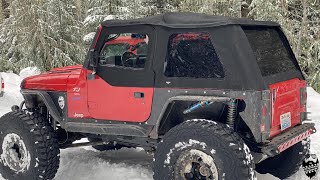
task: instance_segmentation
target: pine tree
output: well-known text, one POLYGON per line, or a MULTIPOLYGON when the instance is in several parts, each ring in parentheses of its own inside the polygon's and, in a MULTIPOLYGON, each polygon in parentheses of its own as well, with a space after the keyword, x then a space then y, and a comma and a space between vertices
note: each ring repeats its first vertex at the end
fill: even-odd
POLYGON ((12 65, 15 71, 19 71, 21 68, 29 66, 37 66, 42 70, 49 70, 54 67, 70 65, 81 62, 79 60, 84 57, 84 52, 80 37, 81 32, 79 28, 79 22, 76 20, 75 15, 73 1, 69 0, 34 1, 30 0, 23 1, 13 0, 10 5, 10 10, 12 11, 9 18, 1 25, 1 34, 4 39, 3 41, 1 54, 3 59, 8 60, 12 65))

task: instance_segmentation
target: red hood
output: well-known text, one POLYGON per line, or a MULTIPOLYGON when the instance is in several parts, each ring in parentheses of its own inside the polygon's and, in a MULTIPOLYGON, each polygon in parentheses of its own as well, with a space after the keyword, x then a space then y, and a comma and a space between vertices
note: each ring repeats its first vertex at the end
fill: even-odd
POLYGON ((60 68, 55 68, 47 72, 43 73, 42 74, 29 77, 26 78, 22 81, 21 86, 22 89, 45 90, 54 91, 66 91, 67 89, 67 84, 74 84, 79 77, 82 67, 82 65, 76 65, 74 66, 68 66, 60 68))
POLYGON ((48 73, 65 73, 73 71, 76 71, 82 68, 82 65, 76 65, 72 66, 69 66, 58 68, 51 69, 48 73))

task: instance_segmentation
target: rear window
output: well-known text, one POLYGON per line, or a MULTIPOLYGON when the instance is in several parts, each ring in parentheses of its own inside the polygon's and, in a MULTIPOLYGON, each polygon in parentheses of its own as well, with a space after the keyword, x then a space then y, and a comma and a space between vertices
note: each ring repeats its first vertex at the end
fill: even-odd
POLYGON ((277 28, 263 27, 242 27, 246 35, 249 42, 254 53, 259 67, 263 76, 267 76, 275 74, 292 70, 297 70, 297 67, 295 66, 294 59, 291 55, 288 48, 284 42, 283 36, 277 28))
POLYGON ((225 75, 222 65, 211 41, 210 37, 208 33, 189 32, 187 33, 178 33, 172 34, 169 38, 166 61, 165 64, 165 70, 164 74, 168 77, 179 77, 202 78, 223 78, 225 75))

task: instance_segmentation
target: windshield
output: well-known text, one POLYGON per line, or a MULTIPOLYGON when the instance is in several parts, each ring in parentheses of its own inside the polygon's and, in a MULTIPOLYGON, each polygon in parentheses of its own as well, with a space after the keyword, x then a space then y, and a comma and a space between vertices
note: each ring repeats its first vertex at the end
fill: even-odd
POLYGON ((121 67, 134 68, 140 68, 138 69, 144 68, 147 59, 149 38, 148 38, 147 34, 141 33, 123 33, 121 34, 111 34, 105 42, 103 47, 100 52, 99 64, 104 65, 121 67))

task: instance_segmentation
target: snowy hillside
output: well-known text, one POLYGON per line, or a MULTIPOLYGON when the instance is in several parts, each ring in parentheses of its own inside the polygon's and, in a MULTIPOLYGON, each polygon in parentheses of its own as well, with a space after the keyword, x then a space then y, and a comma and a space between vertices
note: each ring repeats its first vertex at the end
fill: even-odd
MULTIPOLYGON (((63 150, 61 152, 61 160, 60 167, 56 176, 55 180, 124 180, 122 179, 131 180, 152 180, 152 169, 151 164, 152 160, 152 156, 147 154, 141 149, 123 149, 118 151, 98 152, 90 147, 85 147, 83 148, 75 148, 63 150)), ((12 105, 21 103, 22 97, 19 92, 19 86, 21 79, 18 75, 11 73, 1 73, 4 79, 6 84, 4 97, 0 98, 0 116, 9 111, 12 105)), ((317 123, 317 129, 320 130, 320 95, 311 88, 308 88, 308 111, 312 113, 308 116, 317 123)), ((320 157, 320 133, 312 136, 312 140, 311 151, 320 157)), ((300 180, 306 180, 307 178, 304 174, 303 170, 300 171, 289 179, 294 180, 296 179, 300 180)), ((274 180, 278 179, 268 174, 266 175, 258 175, 258 180, 274 180)), ((30 73, 30 69, 22 72, 20 75, 24 77, 28 76, 31 74, 38 74, 37 70, 30 73)), ((318 180, 320 180, 320 175, 318 175, 318 180)), ((0 180, 4 180, 3 179, 0 175, 0 180)))
POLYGON ((22 97, 22 96, 19 91, 20 91, 20 83, 21 79, 20 76, 13 73, 1 73, 3 78, 4 78, 5 84, 5 92, 4 96, 0 98, 0 116, 1 116, 7 112, 10 111, 12 105, 19 104, 21 103, 22 97))

